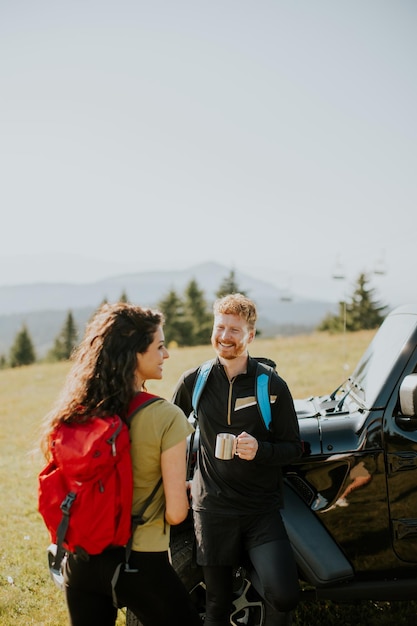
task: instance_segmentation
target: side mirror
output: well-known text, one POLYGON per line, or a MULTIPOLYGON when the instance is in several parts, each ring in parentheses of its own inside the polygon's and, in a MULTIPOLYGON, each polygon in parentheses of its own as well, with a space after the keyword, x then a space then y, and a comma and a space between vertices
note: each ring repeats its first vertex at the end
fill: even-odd
POLYGON ((417 373, 412 373, 414 374, 407 375, 403 380, 401 384, 399 394, 400 398, 400 406, 402 414, 406 416, 412 417, 417 416, 417 373))
POLYGON ((400 387, 399 395, 401 414, 396 416, 395 420, 398 427, 405 431, 412 432, 417 431, 417 373, 405 376, 400 387))

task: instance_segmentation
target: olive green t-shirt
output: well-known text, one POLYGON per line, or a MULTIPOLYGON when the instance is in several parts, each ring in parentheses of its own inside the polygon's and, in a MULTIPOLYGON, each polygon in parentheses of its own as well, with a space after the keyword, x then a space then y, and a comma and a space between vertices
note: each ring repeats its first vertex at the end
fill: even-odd
MULTIPOLYGON (((163 398, 145 407, 133 417, 130 427, 131 449, 133 468, 133 480, 134 484, 132 514, 137 513, 152 491, 161 476, 161 453, 177 444, 193 432, 193 428, 180 408, 163 398)), ((145 523, 137 527, 134 534, 132 550, 149 552, 164 551, 168 549, 170 536, 170 527, 165 518, 165 498, 162 484, 144 514, 145 523)), ((184 456, 184 466, 187 461, 184 456)))

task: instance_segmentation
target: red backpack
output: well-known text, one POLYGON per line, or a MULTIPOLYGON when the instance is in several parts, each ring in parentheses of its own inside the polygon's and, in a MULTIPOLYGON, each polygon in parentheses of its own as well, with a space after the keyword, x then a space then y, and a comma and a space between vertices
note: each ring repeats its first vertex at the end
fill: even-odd
MULTIPOLYGON (((50 445, 52 459, 40 473, 38 479, 38 508, 50 533, 52 543, 57 545, 54 562, 50 564, 55 572, 59 570, 65 551, 82 554, 98 554, 110 546, 123 546, 129 543, 132 531, 132 513, 133 479, 128 426, 117 416, 102 418, 93 416, 84 423, 60 423, 52 434, 50 445)), ((129 407, 128 424, 136 412, 160 397, 140 391, 133 399, 129 407)), ((159 487, 160 481, 145 504, 148 505, 159 487)))

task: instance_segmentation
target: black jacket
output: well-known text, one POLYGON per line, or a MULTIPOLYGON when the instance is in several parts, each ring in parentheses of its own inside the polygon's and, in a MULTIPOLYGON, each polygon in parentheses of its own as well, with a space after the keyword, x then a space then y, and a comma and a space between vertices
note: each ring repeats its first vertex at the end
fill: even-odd
MULTIPOLYGON (((247 514, 257 512, 261 513, 281 506, 281 466, 289 464, 301 455, 302 449, 297 418, 291 394, 286 383, 277 373, 273 373, 270 385, 272 419, 270 431, 265 426, 255 399, 255 377, 257 360, 248 358, 247 373, 240 374, 230 381, 223 367, 217 359, 208 378, 200 400, 197 417, 200 434, 200 445, 196 470, 192 487, 192 505, 194 509, 234 515, 247 514), (236 457, 227 461, 217 459, 214 455, 216 435, 220 432, 230 432, 238 436, 244 430, 258 440, 258 450, 254 461, 247 461, 236 457)), ((182 408, 187 416, 192 412, 191 398, 198 367, 184 373, 178 383, 172 401, 182 408)))

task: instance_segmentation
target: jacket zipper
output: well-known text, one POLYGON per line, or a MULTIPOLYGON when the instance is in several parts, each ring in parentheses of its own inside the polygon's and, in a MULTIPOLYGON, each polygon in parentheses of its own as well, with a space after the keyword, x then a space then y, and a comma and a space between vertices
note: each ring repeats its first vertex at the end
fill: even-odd
POLYGON ((232 395, 233 384, 234 382, 236 377, 235 377, 229 381, 229 392, 228 399, 227 418, 227 423, 230 427, 231 423, 231 415, 232 395))

